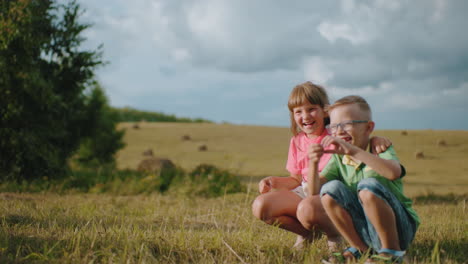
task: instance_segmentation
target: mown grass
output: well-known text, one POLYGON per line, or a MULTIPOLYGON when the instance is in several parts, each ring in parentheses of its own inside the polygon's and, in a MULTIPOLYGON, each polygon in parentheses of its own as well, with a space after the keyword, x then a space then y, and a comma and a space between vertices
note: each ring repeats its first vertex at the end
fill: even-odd
MULTIPOLYGON (((40 179, 33 184, 13 185, 1 183, 0 204, 0 263, 320 263, 320 259, 328 255, 323 238, 300 252, 291 249, 295 236, 276 227, 268 226, 252 216, 250 205, 257 195, 256 184, 264 175, 286 175, 284 168, 290 134, 286 128, 277 128, 212 124, 161 124, 141 123, 139 129, 132 129, 130 124, 120 124, 128 128, 125 140, 128 146, 118 154, 118 167, 134 169, 143 157, 141 153, 148 148, 152 148, 156 156, 169 158, 186 171, 192 171, 198 164, 209 163, 238 174, 246 186, 243 192, 214 198, 206 198, 190 194, 200 190, 190 182, 182 180, 176 188, 169 188, 163 195, 157 190, 160 186, 157 175, 140 175, 122 171, 109 175, 79 173, 59 184, 40 179), (199 152, 197 146, 207 144, 208 151, 199 152), (190 141, 182 141, 181 137, 186 134, 192 136, 190 141)), ((468 217, 466 205, 468 198, 468 162, 468 131, 408 131, 408 135, 402 135, 400 131, 377 131, 377 134, 391 138, 408 173, 404 180, 407 194, 415 200, 415 208, 423 221, 408 252, 408 263, 468 263, 468 217), (424 151, 426 158, 417 160, 414 156, 414 151, 424 151), (446 141, 445 147, 436 144, 441 138, 446 141)))
MULTIPOLYGON (((123 196, 104 194, 26 194, 6 193, 0 194, 0 263, 203 263, 317 263, 328 254, 324 238, 302 251, 295 251, 290 248, 295 239, 294 235, 275 227, 265 225, 253 217, 250 210, 250 204, 256 194, 249 192, 209 199, 189 197, 170 193, 163 195, 157 193, 142 195, 123 196)), ((466 263, 467 257, 468 233, 466 198, 456 196, 446 201, 437 203, 416 203, 416 209, 421 215, 423 222, 412 246, 408 252, 410 263, 466 263)))

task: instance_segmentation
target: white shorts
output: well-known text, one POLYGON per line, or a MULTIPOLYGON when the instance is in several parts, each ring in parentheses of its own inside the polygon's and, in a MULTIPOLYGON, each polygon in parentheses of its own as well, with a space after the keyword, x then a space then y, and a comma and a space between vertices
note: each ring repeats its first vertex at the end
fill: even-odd
POLYGON ((307 196, 306 189, 307 191, 307 182, 305 182, 303 181, 300 186, 299 186, 292 190, 291 191, 299 196, 303 199, 307 196))

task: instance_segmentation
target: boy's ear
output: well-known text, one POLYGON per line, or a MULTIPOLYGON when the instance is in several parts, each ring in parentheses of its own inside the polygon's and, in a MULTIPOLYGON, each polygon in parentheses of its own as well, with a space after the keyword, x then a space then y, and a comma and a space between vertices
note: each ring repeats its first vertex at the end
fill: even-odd
POLYGON ((369 134, 371 134, 373 131, 375 127, 375 122, 371 121, 368 122, 368 127, 367 129, 369 134))

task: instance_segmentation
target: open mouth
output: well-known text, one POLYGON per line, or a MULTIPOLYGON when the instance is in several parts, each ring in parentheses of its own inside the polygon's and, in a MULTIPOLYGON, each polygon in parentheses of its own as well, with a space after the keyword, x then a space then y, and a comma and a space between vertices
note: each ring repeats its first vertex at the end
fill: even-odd
POLYGON ((304 128, 310 128, 316 123, 314 122, 307 122, 302 124, 304 128))
POLYGON ((352 139, 352 137, 348 136, 346 137, 342 137, 341 139, 349 143, 351 143, 352 139))

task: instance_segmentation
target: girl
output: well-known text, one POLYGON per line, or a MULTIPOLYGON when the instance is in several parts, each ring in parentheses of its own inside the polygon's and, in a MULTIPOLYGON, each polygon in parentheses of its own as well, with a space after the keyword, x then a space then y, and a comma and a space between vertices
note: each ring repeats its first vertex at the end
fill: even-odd
MULTIPOLYGON (((337 243, 341 241, 341 237, 322 207, 320 200, 317 196, 306 196, 308 164, 307 150, 311 143, 319 143, 327 134, 325 127, 329 122, 328 116, 324 109, 329 103, 328 95, 323 87, 310 82, 306 82, 296 86, 289 95, 288 106, 290 112, 291 128, 293 135, 291 139, 286 169, 290 172, 290 177, 267 177, 261 180, 259 184, 260 195, 254 201, 252 207, 254 216, 268 224, 277 224, 281 227, 298 235, 294 248, 299 249, 303 247, 304 242, 310 242, 321 237, 321 230, 328 236, 328 244, 331 250, 336 250, 337 243)), ((385 150, 391 143, 387 139, 374 137, 371 142, 374 152, 378 153, 385 150)), ((329 160, 331 154, 323 154, 319 164, 319 173, 329 160)))

